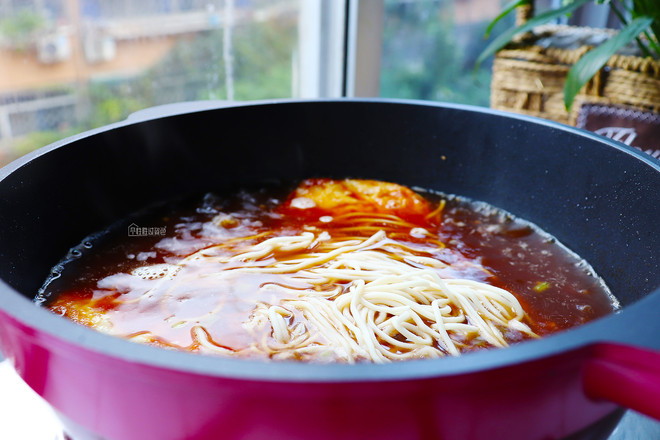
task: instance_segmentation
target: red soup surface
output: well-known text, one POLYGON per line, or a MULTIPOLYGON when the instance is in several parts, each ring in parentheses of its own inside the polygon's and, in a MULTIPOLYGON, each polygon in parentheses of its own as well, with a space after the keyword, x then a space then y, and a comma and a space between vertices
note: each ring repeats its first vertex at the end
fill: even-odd
POLYGON ((367 180, 308 179, 298 184, 240 190, 228 195, 207 194, 195 200, 155 209, 85 239, 57 265, 37 296, 35 302, 82 325, 137 342, 196 353, 262 359, 291 359, 316 362, 380 362, 459 355, 478 349, 502 347, 579 325, 617 310, 619 304, 590 266, 535 225, 485 203, 424 191, 416 192, 397 184, 367 180))

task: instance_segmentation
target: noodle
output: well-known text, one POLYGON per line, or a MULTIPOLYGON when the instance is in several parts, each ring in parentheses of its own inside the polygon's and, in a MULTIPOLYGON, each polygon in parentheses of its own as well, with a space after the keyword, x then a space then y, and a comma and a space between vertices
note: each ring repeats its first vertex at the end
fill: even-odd
MULTIPOLYGON (((232 210, 205 217, 206 235, 180 253, 171 252, 151 265, 130 266, 130 273, 112 271, 100 278, 87 296, 75 292, 59 297, 48 306, 53 310, 98 330, 133 341, 173 349, 227 356, 297 360, 387 363, 400 360, 452 356, 483 348, 505 347, 513 342, 537 337, 548 332, 527 314, 517 296, 496 285, 511 286, 509 280, 500 279, 498 267, 485 268, 479 251, 463 253, 456 241, 441 228, 466 226, 443 218, 455 208, 441 200, 436 206, 402 186, 365 181, 327 181, 320 179, 303 182, 287 200, 262 214, 250 214, 247 209, 257 210, 257 204, 245 204, 246 210, 232 210)), ((167 238, 177 250, 177 237, 167 238)))
MULTIPOLYGON (((331 240, 327 233, 315 234, 307 232, 294 236, 271 237, 223 260, 225 264, 242 263, 203 275, 219 279, 244 274, 279 274, 287 276, 283 283, 262 285, 261 289, 285 290, 288 294, 276 304, 258 303, 243 327, 256 334, 269 327, 271 336, 250 347, 249 351, 260 351, 272 358, 300 358, 310 354, 327 353, 347 362, 366 360, 384 362, 423 357, 458 356, 467 339, 481 338, 490 346, 503 347, 508 345, 502 334, 503 330, 514 329, 531 337, 536 336, 523 321, 526 315, 516 298, 508 291, 477 281, 465 279, 442 279, 434 268, 447 266, 433 258, 413 254, 401 243, 393 244, 382 229, 369 237, 331 240), (311 284, 314 288, 300 289, 300 283, 311 284)), ((184 266, 194 263, 198 265, 207 258, 216 264, 219 257, 209 257, 204 249, 183 260, 177 270, 166 271, 169 279, 180 285, 188 281, 184 266)), ((198 325, 192 330, 202 347, 225 354, 231 353, 214 342, 202 326, 198 325)), ((154 295, 160 285, 143 295, 154 295)), ((175 287, 170 285, 166 293, 175 287)))

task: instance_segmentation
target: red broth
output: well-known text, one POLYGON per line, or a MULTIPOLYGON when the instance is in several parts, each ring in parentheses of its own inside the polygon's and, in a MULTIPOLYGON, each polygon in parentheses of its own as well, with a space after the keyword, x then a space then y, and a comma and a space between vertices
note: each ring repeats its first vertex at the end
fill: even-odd
MULTIPOLYGON (((272 304, 295 297, 296 289, 330 289, 334 286, 308 284, 281 274, 255 273, 228 280, 212 281, 217 271, 242 267, 243 263, 225 261, 232 249, 231 241, 256 244, 274 236, 295 236, 305 232, 326 233, 334 239, 371 236, 376 231, 384 228, 390 241, 414 250, 417 255, 434 258, 447 265, 436 270, 442 278, 464 278, 486 283, 512 292, 526 312, 524 322, 539 337, 576 326, 613 312, 619 304, 588 264, 534 225, 487 204, 460 197, 429 193, 395 192, 396 200, 408 200, 398 205, 388 198, 372 204, 380 196, 369 192, 357 194, 369 202, 367 218, 341 212, 341 206, 296 206, 307 190, 328 180, 306 180, 303 193, 292 192, 291 185, 239 191, 232 195, 207 194, 200 199, 156 209, 84 240, 56 267, 36 298, 36 302, 69 319, 111 334, 162 347, 206 354, 238 354, 245 357, 278 357, 245 348, 274 339, 275 329, 267 325, 246 332, 245 325, 258 303, 272 304), (188 283, 166 284, 157 269, 170 270, 183 259, 204 249, 211 255, 226 259, 214 265, 185 265, 188 283), (199 341, 200 330, 217 350, 211 350, 199 341), (287 283, 289 290, 277 289, 287 283)), ((453 334, 463 353, 492 346, 479 337, 463 337, 453 334)), ((508 328, 501 329, 508 345, 530 338, 528 334, 508 328)), ((284 357, 308 361, 323 360, 342 361, 342 356, 297 355, 284 357)), ((304 319, 301 311, 283 316, 288 326, 304 319)), ((336 280, 339 289, 348 289, 346 281, 336 280)), ((405 341, 405 336, 398 334, 394 337, 405 341)))

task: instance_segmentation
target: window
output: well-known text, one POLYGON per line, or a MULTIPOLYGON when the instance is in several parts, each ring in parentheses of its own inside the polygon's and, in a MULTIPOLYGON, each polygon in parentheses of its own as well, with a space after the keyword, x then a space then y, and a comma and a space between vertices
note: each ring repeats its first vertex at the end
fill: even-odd
POLYGON ((445 101, 487 106, 489 100, 490 64, 473 73, 474 60, 485 43, 482 37, 486 24, 497 14, 504 0, 146 0, 0 0, 0 164, 68 135, 124 119, 139 109, 176 102, 199 100, 248 100, 296 97, 305 98, 351 96, 374 96, 445 101))
POLYGON ((124 119, 132 112, 148 107, 175 102, 210 99, 219 100, 246 100, 299 97, 340 96, 342 91, 343 57, 344 2, 321 0, 147 0, 138 2, 130 0, 0 0, 0 153, 0 164, 68 135, 124 119), (321 50, 333 56, 320 56, 321 50))
POLYGON ((395 0, 385 0, 379 96, 453 102, 485 106, 489 105, 491 65, 483 64, 478 71, 474 72, 476 58, 485 46, 483 35, 487 25, 501 10, 500 2, 491 0, 421 0, 417 1, 395 0))

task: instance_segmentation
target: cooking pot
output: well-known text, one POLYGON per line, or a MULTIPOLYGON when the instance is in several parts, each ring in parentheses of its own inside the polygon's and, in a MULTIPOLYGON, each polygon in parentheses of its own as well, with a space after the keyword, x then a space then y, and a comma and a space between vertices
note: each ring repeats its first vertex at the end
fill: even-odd
POLYGON ((229 107, 212 103, 184 104, 77 135, 36 151, 0 170, 0 348, 23 379, 56 410, 75 439, 363 439, 560 439, 629 408, 660 419, 660 161, 614 141, 548 121, 466 106, 390 100, 330 100, 245 103, 229 107), (504 349, 477 352, 459 357, 378 365, 303 364, 290 362, 264 362, 195 355, 131 343, 84 328, 34 305, 31 300, 53 266, 85 237, 149 205, 184 195, 257 183, 315 176, 372 178, 461 195, 491 203, 539 225, 592 264, 623 305, 621 311, 569 331, 504 349))

